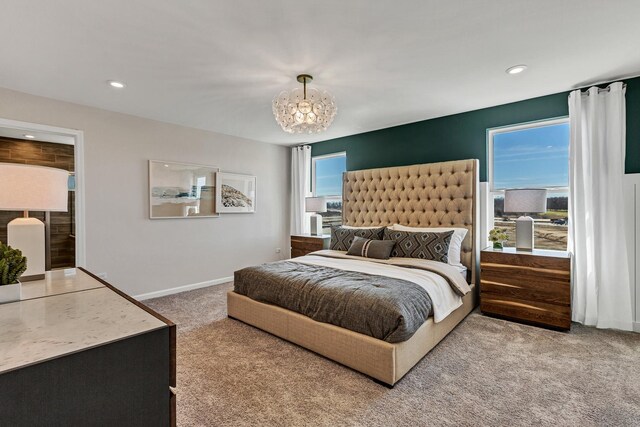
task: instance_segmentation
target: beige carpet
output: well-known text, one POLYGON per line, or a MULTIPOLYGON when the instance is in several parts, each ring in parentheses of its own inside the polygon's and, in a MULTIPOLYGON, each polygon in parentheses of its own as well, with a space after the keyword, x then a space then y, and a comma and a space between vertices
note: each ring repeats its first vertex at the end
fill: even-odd
POLYGON ((488 318, 475 311, 392 389, 388 389, 351 370, 259 330, 226 317, 226 292, 232 285, 226 284, 146 301, 148 305, 178 323, 178 426, 508 426, 541 425, 584 426, 640 426, 640 334, 603 331, 574 325, 569 334, 488 318))

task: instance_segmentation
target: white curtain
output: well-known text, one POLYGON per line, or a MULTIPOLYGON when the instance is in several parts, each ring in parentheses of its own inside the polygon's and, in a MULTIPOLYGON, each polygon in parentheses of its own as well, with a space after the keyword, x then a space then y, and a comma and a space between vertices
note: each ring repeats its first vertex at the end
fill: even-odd
POLYGON ((569 95, 570 145, 569 248, 573 256, 572 320, 600 328, 632 329, 631 287, 627 254, 627 245, 625 233, 623 181, 624 176, 626 120, 625 115, 625 90, 621 82, 610 84, 608 91, 592 87, 586 92, 574 91, 569 95))
POLYGON ((292 147, 291 176, 291 234, 308 234, 310 231, 309 221, 306 220, 305 205, 305 198, 310 195, 311 161, 311 146, 292 147))

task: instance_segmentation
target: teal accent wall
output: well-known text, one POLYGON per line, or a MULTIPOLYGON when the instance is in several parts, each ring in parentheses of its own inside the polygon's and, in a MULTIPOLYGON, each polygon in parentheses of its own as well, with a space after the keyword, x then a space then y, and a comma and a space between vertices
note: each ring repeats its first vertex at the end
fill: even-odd
MULTIPOLYGON (((560 93, 503 105, 408 124, 316 143, 312 145, 312 156, 345 151, 347 155, 347 170, 355 170, 473 158, 480 159, 480 181, 486 181, 487 173, 487 162, 486 131, 490 128, 566 116, 568 115, 568 92, 560 93)), ((640 77, 626 80, 627 126, 626 173, 640 173, 640 77)))

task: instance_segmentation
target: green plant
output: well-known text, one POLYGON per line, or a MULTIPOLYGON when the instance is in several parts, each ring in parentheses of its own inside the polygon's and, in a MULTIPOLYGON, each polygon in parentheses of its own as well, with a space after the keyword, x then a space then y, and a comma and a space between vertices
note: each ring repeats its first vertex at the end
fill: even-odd
POLYGON ((18 283, 18 279, 27 268, 27 259, 23 256, 21 251, 13 248, 0 242, 0 286, 18 283))
POLYGON ((489 233, 489 240, 492 242, 502 242, 508 240, 508 236, 507 229, 505 228, 493 228, 489 233))

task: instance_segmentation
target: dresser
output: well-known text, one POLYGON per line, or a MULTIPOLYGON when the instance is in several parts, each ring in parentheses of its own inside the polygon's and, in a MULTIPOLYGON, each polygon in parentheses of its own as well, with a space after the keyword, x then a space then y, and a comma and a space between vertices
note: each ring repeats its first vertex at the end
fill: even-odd
POLYGON ((44 280, 29 282, 22 284, 22 300, 0 305, 0 398, 0 424, 9 426, 63 426, 90 425, 175 426, 175 392, 170 388, 176 386, 175 344, 176 328, 172 322, 85 270, 79 268, 47 272, 44 280))
POLYGON ((329 248, 331 236, 329 235, 314 236, 310 235, 291 235, 291 257, 293 258, 303 256, 315 251, 329 248))
POLYGON ((506 248, 499 250, 488 248, 481 251, 481 262, 480 305, 482 313, 490 315, 561 330, 569 330, 571 325, 571 258, 567 252, 543 250, 519 251, 514 248, 506 248))

